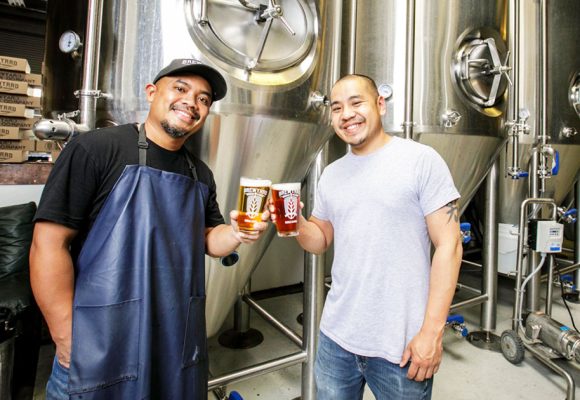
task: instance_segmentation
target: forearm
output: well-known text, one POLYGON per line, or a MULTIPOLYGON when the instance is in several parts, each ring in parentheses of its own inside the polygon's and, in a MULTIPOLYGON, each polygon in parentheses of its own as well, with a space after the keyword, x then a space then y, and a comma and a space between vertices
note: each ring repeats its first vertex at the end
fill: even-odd
POLYGON ((422 329, 425 333, 442 334, 456 287, 462 255, 462 249, 461 244, 458 240, 457 242, 449 245, 436 248, 432 261, 428 302, 422 329))
POLYGON ((327 250, 330 244, 327 240, 322 230, 314 223, 305 219, 303 216, 300 216, 299 227, 299 234, 296 238, 301 247, 306 251, 315 254, 320 254, 327 250))
POLYGON ((32 289, 37 303, 48 325, 53 340, 58 344, 69 343, 72 332, 72 309, 74 290, 74 267, 67 247, 48 248, 33 242, 30 253, 30 277, 32 289))
POLYGON ((212 257, 219 257, 226 256, 232 253, 241 243, 240 239, 236 235, 234 230, 231 225, 222 224, 215 227, 208 232, 206 236, 206 253, 212 257))

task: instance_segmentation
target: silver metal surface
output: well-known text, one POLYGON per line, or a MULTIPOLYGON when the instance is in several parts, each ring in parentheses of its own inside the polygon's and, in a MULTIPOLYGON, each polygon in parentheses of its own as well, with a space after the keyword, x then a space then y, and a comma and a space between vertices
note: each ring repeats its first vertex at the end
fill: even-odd
POLYGON ((452 62, 462 42, 475 27, 494 34, 494 40, 506 49, 507 0, 488 2, 464 0, 459 8, 457 2, 449 0, 421 0, 407 1, 386 0, 382 1, 359 1, 356 11, 356 52, 355 72, 371 76, 379 84, 389 84, 393 90, 393 96, 387 103, 387 111, 382 120, 386 132, 408 137, 412 130, 413 140, 429 145, 440 153, 449 166, 455 182, 461 194, 460 209, 464 209, 487 173, 506 138, 503 130, 505 106, 505 98, 499 95, 495 106, 483 108, 468 102, 458 86, 453 71, 452 62), (442 117, 450 109, 463 116, 454 126, 446 127, 442 117))
POLYGON ((557 321, 553 319, 548 315, 540 312, 536 312, 528 315, 525 326, 527 338, 538 339, 548 346, 561 354, 561 355, 570 360, 574 359, 580 363, 580 334, 557 321))
POLYGON ((481 313, 481 329, 485 331, 493 331, 496 329, 497 315, 497 282, 498 278, 497 247, 498 232, 497 217, 497 211, 498 199, 497 195, 499 168, 498 161, 496 160, 486 178, 486 186, 483 247, 482 260, 484 268, 483 273, 482 292, 489 296, 488 301, 482 304, 481 313))
MULTIPOLYGON (((316 389, 314 377, 314 365, 317 346, 317 338, 324 300, 324 286, 325 254, 317 255, 309 253, 305 253, 304 305, 303 322, 303 343, 302 348, 309 356, 303 365, 302 369, 301 388, 301 396, 302 400, 316 400, 316 389)), ((327 164, 328 146, 325 146, 317 156, 309 171, 307 183, 307 206, 306 215, 310 215, 314 207, 314 202, 318 192, 318 182, 324 168, 327 164)))
MULTIPOLYGON (((577 212, 577 217, 575 227, 575 247, 574 252, 576 265, 580 263, 580 218, 578 218, 578 211, 577 212)), ((575 189, 575 206, 577 210, 580 210, 580 172, 576 178, 575 189)), ((580 287, 580 268, 575 273, 575 283, 577 288, 580 287)))
POLYGON ((535 346, 524 342, 523 344, 525 348, 529 351, 539 360, 545 365, 560 375, 565 379, 567 387, 566 392, 566 396, 565 400, 575 400, 575 384, 573 379, 569 372, 564 369, 556 364, 535 346))
MULTIPOLYGON (((531 161, 531 150, 537 143, 541 143, 543 133, 547 135, 548 144, 560 153, 560 170, 558 175, 545 179, 545 190, 541 193, 541 197, 552 198, 560 205, 572 188, 572 184, 580 168, 580 139, 578 135, 566 137, 562 128, 580 130, 580 119, 570 98, 572 86, 580 70, 580 60, 577 56, 577 39, 580 35, 580 3, 575 0, 543 1, 527 1, 519 0, 514 3, 520 3, 520 16, 519 39, 515 45, 520 49, 518 57, 514 52, 514 60, 518 68, 514 71, 514 86, 512 93, 520 100, 517 106, 510 104, 510 114, 516 120, 519 107, 530 111, 530 117, 527 122, 530 129, 530 134, 519 133, 518 165, 526 171, 531 161), (547 28, 546 34, 542 36, 542 25, 547 28), (540 17, 545 6, 544 18, 540 17), (544 71, 546 79, 540 79, 544 71), (542 106, 546 112, 542 114, 542 106)), ((533 197, 528 190, 530 183, 527 179, 513 180, 508 178, 500 180, 498 217, 500 222, 513 224, 517 223, 520 203, 527 197, 533 197)), ((504 177, 508 175, 509 160, 502 154, 500 176, 504 177)), ((506 151, 514 151, 511 143, 506 151)), ((513 37, 515 27, 511 30, 513 37)), ((538 188, 543 189, 540 182, 538 188)))
MULTIPOLYGON (((119 0, 107 1, 103 14, 101 42, 98 73, 99 90, 111 94, 113 99, 99 101, 95 122, 97 126, 144 121, 149 108, 143 93, 145 87, 162 67, 175 58, 193 57, 213 65, 224 73, 228 84, 228 96, 214 105, 203 129, 185 145, 207 163, 214 172, 220 209, 227 219, 229 211, 236 208, 240 175, 267 178, 274 182, 301 181, 318 151, 333 133, 328 124, 329 115, 326 107, 314 107, 309 100, 312 92, 327 95, 333 82, 339 77, 341 4, 315 0, 279 1, 285 17, 296 32, 296 36, 290 35, 279 21, 274 21, 259 62, 250 74, 245 67, 247 60, 254 55, 263 24, 254 21, 254 14, 236 1, 206 0, 208 22, 200 25, 196 18, 203 5, 200 0, 142 0, 138 6, 119 0)), ((60 31, 47 33, 47 67, 44 72, 48 90, 52 97, 45 98, 44 111, 48 116, 77 109, 73 91, 81 88, 78 80, 81 64, 54 57, 63 28, 83 32, 86 10, 82 18, 70 17, 66 10, 80 10, 79 2, 71 0, 56 0, 49 5, 50 26, 60 31), (67 92, 71 85, 69 78, 76 82, 71 91, 67 92), (68 17, 69 25, 61 21, 68 17), (60 99, 64 94, 72 99, 60 99)), ((240 260, 233 268, 224 268, 217 259, 206 258, 207 326, 210 337, 217 332, 246 282, 265 251, 274 233, 271 227, 259 242, 251 246, 242 245, 239 250, 240 260)))
POLYGON ((450 311, 454 311, 461 308, 476 305, 481 304, 487 301, 488 301, 489 297, 488 294, 483 294, 466 300, 455 303, 450 306, 450 311))
POLYGON ((208 384, 208 390, 212 390, 219 387, 259 376, 304 362, 308 355, 302 351, 272 360, 247 368, 221 376, 209 379, 208 384))

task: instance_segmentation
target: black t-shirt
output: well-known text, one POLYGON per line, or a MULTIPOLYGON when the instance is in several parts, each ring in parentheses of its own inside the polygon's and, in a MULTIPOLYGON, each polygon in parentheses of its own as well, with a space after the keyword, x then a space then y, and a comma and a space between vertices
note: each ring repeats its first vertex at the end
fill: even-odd
MULTIPOLYGON (((138 131, 135 125, 123 125, 118 127, 105 128, 79 135, 67 144, 54 166, 44 189, 34 221, 43 220, 54 222, 79 231, 72 245, 73 260, 75 259, 103 204, 127 165, 138 165, 138 131)), ((170 151, 162 148, 148 140, 149 146, 147 150, 147 166, 157 169, 192 176, 184 150, 170 151)), ((207 185, 209 189, 209 197, 205 212, 205 227, 213 227, 225 223, 216 198, 216 187, 212 172, 207 165, 196 157, 192 156, 199 181, 207 185)))

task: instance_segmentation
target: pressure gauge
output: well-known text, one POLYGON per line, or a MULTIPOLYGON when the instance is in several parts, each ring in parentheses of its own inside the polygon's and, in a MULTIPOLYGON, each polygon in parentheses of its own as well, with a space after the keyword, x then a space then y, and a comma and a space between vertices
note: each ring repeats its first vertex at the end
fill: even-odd
POLYGON ((59 43, 59 47, 62 52, 67 54, 75 52, 82 45, 81 40, 78 34, 72 30, 68 30, 63 33, 60 38, 59 43))

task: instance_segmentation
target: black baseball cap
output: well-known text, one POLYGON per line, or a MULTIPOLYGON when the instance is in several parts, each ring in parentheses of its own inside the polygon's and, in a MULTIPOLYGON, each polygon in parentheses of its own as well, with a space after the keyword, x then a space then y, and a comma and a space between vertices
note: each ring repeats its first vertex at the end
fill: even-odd
POLYGON ((212 101, 216 101, 224 98, 227 92, 227 85, 225 79, 220 72, 196 59, 174 59, 156 75, 153 81, 154 84, 163 77, 178 75, 196 75, 205 79, 210 85, 212 89, 212 101))

